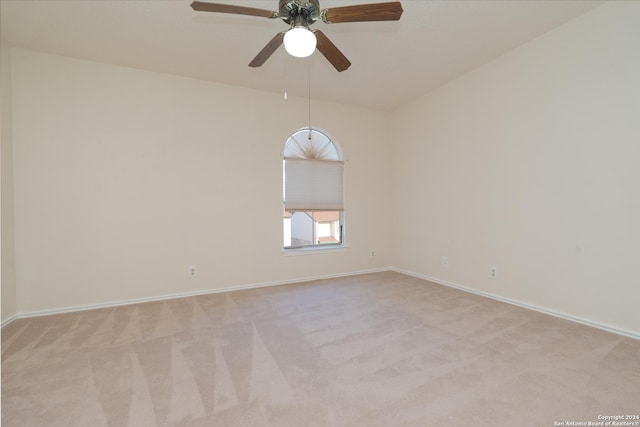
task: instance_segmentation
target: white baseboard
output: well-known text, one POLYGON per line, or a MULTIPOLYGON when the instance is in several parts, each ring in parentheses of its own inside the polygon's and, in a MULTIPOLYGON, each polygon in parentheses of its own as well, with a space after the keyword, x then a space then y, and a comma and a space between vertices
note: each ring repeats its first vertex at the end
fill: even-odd
POLYGON ((308 282, 310 281, 328 279, 389 271, 393 271, 456 289, 549 315, 593 327, 633 339, 640 340, 640 333, 622 329, 601 323, 545 308, 482 291, 413 272, 393 267, 380 268, 328 275, 310 276, 301 278, 279 281, 267 282, 205 290, 126 300, 97 304, 93 304, 19 313, 10 317, 2 322, 2 328, 18 319, 82 311, 87 310, 112 307, 181 298, 193 296, 235 291, 308 282))
POLYGON ((13 315, 8 318, 2 321, 1 326, 2 327, 3 327, 9 324, 15 320, 17 319, 17 315, 13 315))
POLYGON ((618 328, 613 326, 601 323, 575 316, 549 309, 541 307, 482 291, 438 279, 398 268, 392 267, 390 270, 400 273, 446 286, 492 299, 538 312, 578 323, 630 338, 640 340, 640 333, 618 328))
POLYGON ((312 276, 288 280, 258 283, 197 291, 171 294, 151 297, 123 300, 113 302, 64 307, 60 308, 25 312, 18 313, 3 321, 1 326, 4 327, 9 324, 18 319, 44 316, 58 314, 69 313, 88 310, 113 307, 150 302, 167 300, 202 295, 243 290, 274 286, 278 286, 327 279, 390 271, 389 267, 365 270, 328 275, 312 276))

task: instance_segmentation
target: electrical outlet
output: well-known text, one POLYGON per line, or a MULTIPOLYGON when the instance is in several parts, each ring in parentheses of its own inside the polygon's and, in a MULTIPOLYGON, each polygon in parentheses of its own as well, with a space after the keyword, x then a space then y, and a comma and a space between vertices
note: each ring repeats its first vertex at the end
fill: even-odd
POLYGON ((197 277, 197 269, 195 265, 193 265, 188 267, 188 276, 192 278, 197 277))
POLYGON ((493 266, 489 266, 489 277, 492 279, 496 279, 498 274, 497 269, 497 267, 493 266))
POLYGON ((375 257, 375 250, 371 250, 370 253, 370 255, 372 258, 375 257))
POLYGON ((448 269, 449 267, 449 257, 447 256, 443 256, 442 259, 442 266, 444 269, 448 269))

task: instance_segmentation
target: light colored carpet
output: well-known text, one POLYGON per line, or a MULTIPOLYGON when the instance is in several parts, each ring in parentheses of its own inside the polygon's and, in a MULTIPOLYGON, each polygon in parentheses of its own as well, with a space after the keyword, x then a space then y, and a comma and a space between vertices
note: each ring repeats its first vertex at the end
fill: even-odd
POLYGON ((2 330, 2 426, 16 426, 504 426, 553 426, 566 421, 597 421, 599 415, 634 414, 640 413, 640 342, 393 272, 387 272, 308 283, 217 294, 14 321, 2 330))

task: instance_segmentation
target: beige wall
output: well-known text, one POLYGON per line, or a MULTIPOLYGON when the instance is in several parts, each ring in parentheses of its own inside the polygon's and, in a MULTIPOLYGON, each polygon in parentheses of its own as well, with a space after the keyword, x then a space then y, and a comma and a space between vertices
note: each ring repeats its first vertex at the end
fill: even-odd
POLYGON ((1 176, 1 286, 1 318, 3 323, 16 315, 16 293, 14 251, 14 227, 13 194, 12 129, 11 65, 11 58, 10 47, 4 40, 0 40, 0 140, 1 150, 0 154, 1 162, 0 168, 1 176))
POLYGON ((344 252, 303 256, 282 255, 282 149, 289 134, 308 123, 306 100, 229 86, 16 49, 13 53, 13 92, 17 286, 19 313, 105 303, 375 269, 389 265, 388 237, 377 228, 388 216, 388 170, 389 116, 383 113, 314 101, 312 124, 330 132, 344 151, 347 205, 346 236, 348 247, 344 252), (197 265, 198 278, 189 278, 187 272, 190 265, 197 265), (376 258, 369 257, 371 248, 376 250, 376 258))
POLYGON ((640 244, 640 7, 639 2, 614 2, 598 8, 417 100, 394 114, 393 182, 396 219, 393 264, 401 269, 460 286, 627 331, 640 335, 640 244), (497 280, 487 277, 490 264, 498 268, 497 280), (449 256, 449 269, 442 268, 442 256, 449 256))
POLYGON ((189 79, 15 49, 11 54, 15 206, 16 283, 5 290, 5 80, 3 67, 3 313, 7 293, 9 312, 25 313, 345 273, 393 266, 408 272, 634 334, 640 334, 638 270, 640 242, 640 167, 640 111, 639 2, 614 2, 598 8, 389 114, 314 101, 313 124, 332 133, 346 157, 347 250, 340 253, 286 257, 281 254, 281 150, 288 134, 307 123, 306 100, 189 79), (188 279, 186 267, 197 264, 198 278, 188 279), (490 264, 499 268, 496 280, 487 278, 490 264), (449 269, 441 267, 442 256, 449 257, 449 269))

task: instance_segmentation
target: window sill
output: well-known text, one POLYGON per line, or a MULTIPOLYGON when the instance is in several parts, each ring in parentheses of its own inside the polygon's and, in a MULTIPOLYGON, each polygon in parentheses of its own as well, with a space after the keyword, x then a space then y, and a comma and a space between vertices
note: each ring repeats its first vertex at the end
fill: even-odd
POLYGON ((345 246, 332 246, 330 247, 310 247, 290 249, 283 249, 282 254, 285 256, 295 256, 310 255, 319 254, 336 253, 343 252, 349 247, 345 246))

